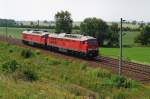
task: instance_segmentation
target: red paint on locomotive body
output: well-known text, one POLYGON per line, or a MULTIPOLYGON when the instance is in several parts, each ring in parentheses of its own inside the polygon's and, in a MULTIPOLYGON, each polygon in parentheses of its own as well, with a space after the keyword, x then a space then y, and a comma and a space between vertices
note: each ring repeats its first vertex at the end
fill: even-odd
POLYGON ((79 52, 85 52, 86 54, 87 50, 87 45, 83 44, 82 41, 78 40, 80 39, 65 37, 72 34, 68 34, 62 33, 60 34, 50 34, 47 41, 47 45, 53 46, 57 46, 56 47, 65 49, 79 52))
POLYGON ((65 50, 65 52, 71 52, 73 53, 85 55, 90 57, 94 57, 98 56, 98 44, 96 38, 94 38, 90 36, 85 36, 77 34, 70 34, 62 33, 58 34, 54 33, 48 34, 48 32, 38 31, 25 31, 22 33, 22 37, 23 41, 32 42, 37 44, 41 44, 48 47, 53 48, 57 48, 57 50, 65 50))
POLYGON ((47 40, 46 35, 48 35, 48 32, 38 31, 24 31, 22 34, 22 38, 25 42, 26 41, 39 44, 45 44, 46 42, 46 38, 47 40))

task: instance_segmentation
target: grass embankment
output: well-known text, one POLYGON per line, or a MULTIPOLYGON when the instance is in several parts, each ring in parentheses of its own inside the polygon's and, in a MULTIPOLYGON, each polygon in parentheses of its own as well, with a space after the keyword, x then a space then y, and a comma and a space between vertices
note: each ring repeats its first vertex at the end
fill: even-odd
POLYGON ((98 68, 96 69, 90 68, 86 63, 75 61, 71 61, 56 57, 49 55, 42 55, 39 50, 35 50, 34 52, 30 49, 26 49, 0 42, 0 98, 5 99, 78 99, 89 96, 98 98, 99 99, 109 98, 110 99, 145 99, 150 97, 150 89, 132 80, 112 74, 112 73, 106 70, 98 68))

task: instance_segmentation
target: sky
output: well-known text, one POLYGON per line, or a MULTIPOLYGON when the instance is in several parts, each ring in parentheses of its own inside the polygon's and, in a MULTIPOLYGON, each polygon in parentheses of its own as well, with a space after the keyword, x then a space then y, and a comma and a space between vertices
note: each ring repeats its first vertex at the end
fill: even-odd
POLYGON ((83 21, 85 18, 90 17, 95 17, 100 18, 106 21, 119 21, 121 17, 125 19, 126 20, 132 20, 143 21, 147 22, 148 20, 150 23, 150 0, 0 0, 0 18, 13 19, 20 21, 23 20, 30 20, 34 21, 39 20, 54 20, 54 16, 56 13, 57 12, 62 10, 66 10, 70 12, 74 21, 83 21))

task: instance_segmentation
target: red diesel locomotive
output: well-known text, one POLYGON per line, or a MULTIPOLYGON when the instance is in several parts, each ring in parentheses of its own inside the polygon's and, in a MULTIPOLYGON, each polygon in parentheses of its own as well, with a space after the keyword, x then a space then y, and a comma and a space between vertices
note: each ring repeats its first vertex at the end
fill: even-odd
POLYGON ((37 45, 44 46, 46 48, 50 49, 67 53, 75 54, 83 56, 91 57, 95 57, 98 56, 98 44, 96 38, 90 37, 92 36, 87 36, 76 34, 70 34, 62 33, 58 34, 54 33, 49 33, 45 31, 30 30, 22 32, 22 39, 24 43, 27 43, 33 45, 37 45))

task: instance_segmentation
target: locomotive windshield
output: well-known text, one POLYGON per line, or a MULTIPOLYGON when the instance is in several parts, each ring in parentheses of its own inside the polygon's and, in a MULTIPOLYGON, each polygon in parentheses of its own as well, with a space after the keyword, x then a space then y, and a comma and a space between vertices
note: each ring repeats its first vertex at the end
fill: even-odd
POLYGON ((97 45, 98 44, 96 39, 90 39, 86 42, 90 45, 97 45))

